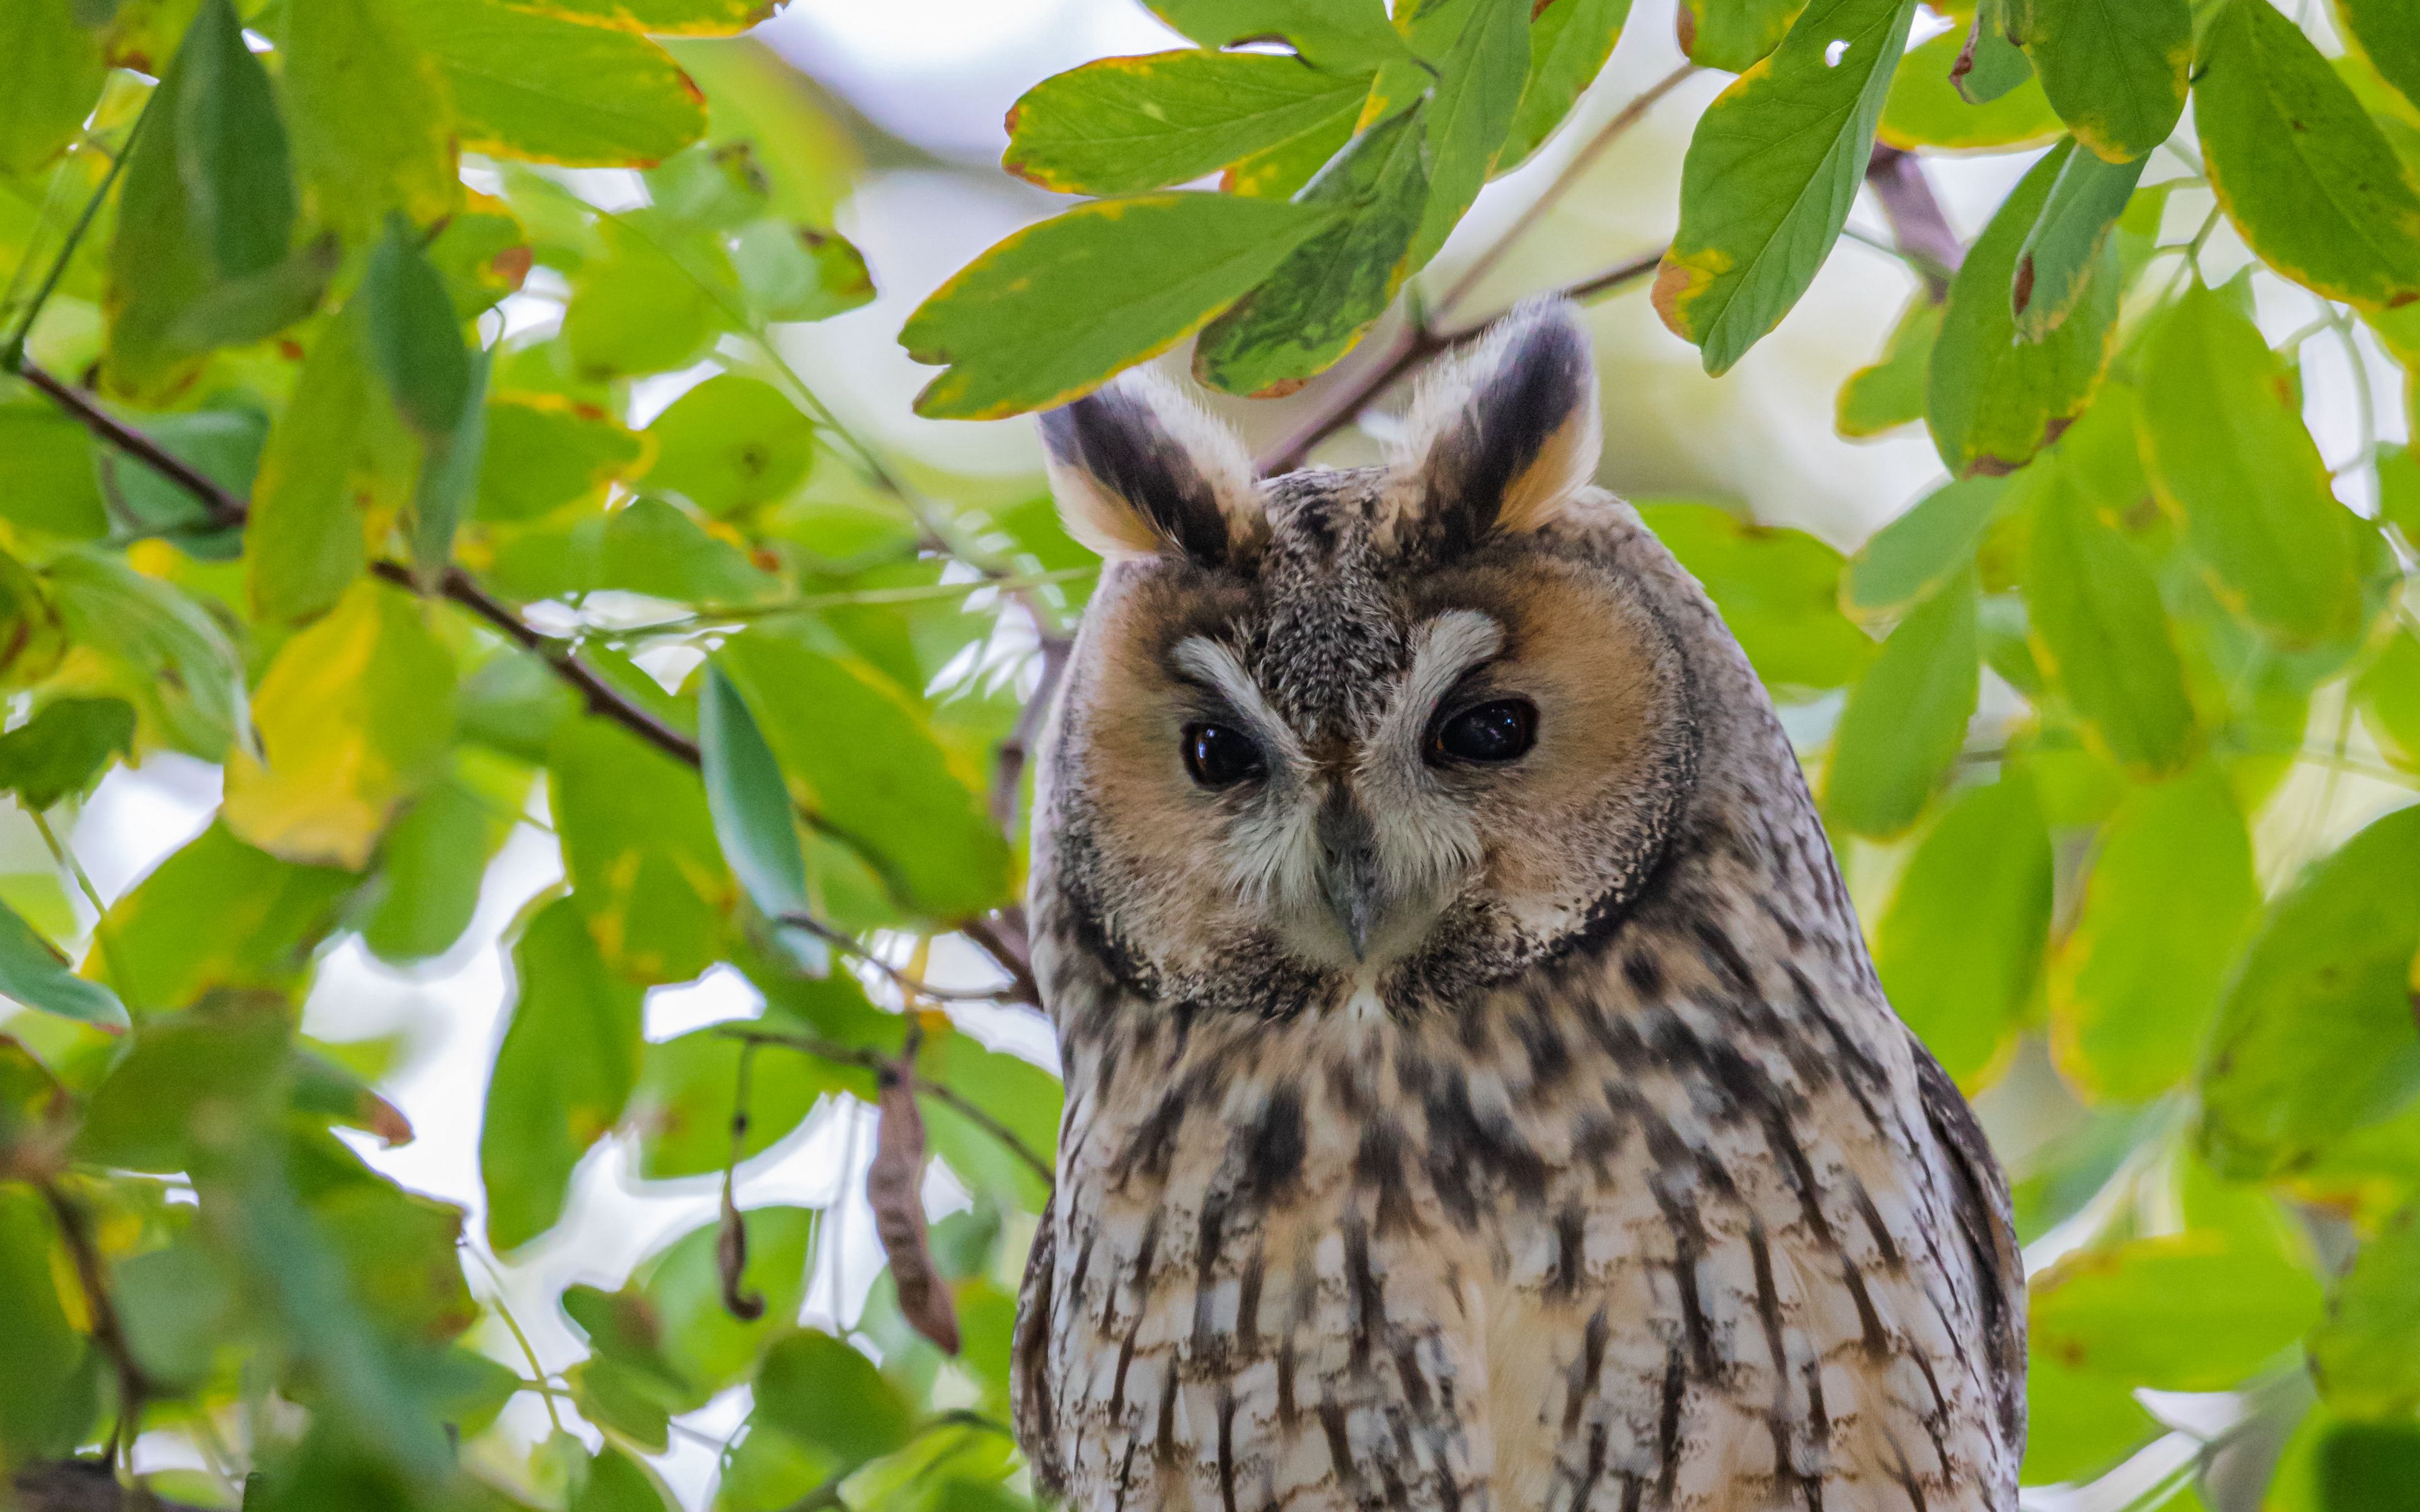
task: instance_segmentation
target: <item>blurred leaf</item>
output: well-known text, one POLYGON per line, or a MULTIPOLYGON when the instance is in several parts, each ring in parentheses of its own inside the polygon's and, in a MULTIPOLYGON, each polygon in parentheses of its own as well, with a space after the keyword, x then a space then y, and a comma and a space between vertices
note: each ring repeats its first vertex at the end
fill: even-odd
POLYGON ((2301 28, 2263 0, 2229 0, 2209 29, 2195 84, 2195 122, 2212 186, 2230 220, 2267 266, 2327 298, 2379 311, 2420 297, 2420 195, 2377 125, 2301 28))
POLYGON ((247 529, 249 602, 256 616, 273 622, 300 622, 331 609, 367 564, 366 532, 388 525, 409 498, 420 465, 420 449, 390 400, 375 369, 366 320, 351 305, 323 328, 298 378, 295 396, 273 424, 262 460, 247 529))
POLYGON ((1700 347, 1707 373, 1722 374, 1780 321, 1812 280, 1837 239, 1862 180, 1877 122, 1916 9, 1913 0, 1813 0, 1763 66, 1741 76, 1710 105, 1697 126, 1683 166, 1681 222, 1653 289, 1654 305, 1669 329, 1700 347))
MULTIPOLYGON (((1962 34, 1963 39, 1950 74, 1960 97, 1978 105, 1992 101, 2037 78, 2031 61, 2009 35, 2009 12, 2021 0, 1976 0, 1971 22, 1962 34)), ((1945 13, 1955 19, 1955 8, 1945 13)))
POLYGON ((1823 787, 1824 810, 1833 822, 1851 832, 1874 836, 1894 835, 1914 825, 1944 771, 1960 748, 1980 690, 1976 594, 1971 573, 1947 582, 1908 612, 1850 694, 1830 748, 1823 787))
POLYGON ((718 516, 783 498, 807 477, 815 454, 814 426, 777 388, 752 378, 726 373, 708 378, 675 400, 646 429, 659 450, 646 480, 649 488, 679 494, 703 510, 718 516))
POLYGON ((25 1187, 0 1188, 0 1335, 8 1338, 8 1369, 0 1372, 0 1452, 14 1467, 28 1460, 70 1454, 84 1438, 95 1407, 90 1390, 77 1391, 76 1381, 87 1349, 83 1335, 70 1324, 56 1288, 60 1268, 53 1259, 54 1223, 42 1199, 25 1187))
POLYGON ((551 758, 551 801, 575 896, 606 962, 626 978, 645 984, 687 980, 704 971, 715 959, 731 892, 697 773, 607 721, 582 717, 558 732, 551 758))
POLYGON ((291 1034, 287 1010, 275 997, 257 994, 225 994, 191 1011, 146 1020, 91 1100, 72 1150, 79 1161, 139 1171, 169 1173, 191 1169, 204 1142, 225 1142, 230 1132, 256 1123, 282 1088, 291 1034))
POLYGON ((2280 1456, 2263 1504, 2268 1512, 2398 1512, 2420 1474, 2420 1427, 2409 1423, 2345 1421, 2322 1403, 2305 1414, 2280 1456))
MULTIPOLYGON (((1006 1052, 987 1049, 963 1033, 929 1039, 920 1058, 920 1072, 929 1080, 954 1090, 1003 1126, 1047 1165, 1054 1160, 1063 1106, 1063 1092, 1057 1078, 1034 1064, 1006 1052)), ((1024 1211, 1039 1211, 1050 1190, 1038 1172, 987 1131, 941 1101, 927 1099, 922 1111, 933 1148, 973 1190, 1013 1199, 1024 1211)))
POLYGON ((2133 0, 2119 6, 2101 0, 2026 0, 2014 13, 2023 17, 2022 31, 2011 34, 2024 48, 2052 103, 2076 137, 2100 157, 2115 164, 2143 158, 2167 138, 2178 122, 2185 101, 2195 49, 2195 30, 2189 0, 2133 0))
POLYGON ((2164 1092, 2190 1074, 2224 983, 2259 906, 2260 894, 2246 825, 2220 777, 2206 765, 2166 783, 2132 788, 2102 835, 2075 923, 2054 959, 2050 994, 2054 1051, 2068 1080, 2097 1100, 2143 1101, 2164 1092))
POLYGON ((25 1006, 103 1026, 124 1028, 130 1022, 125 1007, 108 987, 76 976, 66 957, 12 909, 0 903, 0 994, 25 1006))
POLYGON ((398 16, 415 41, 438 62, 456 110, 463 147, 501 156, 582 166, 649 165, 703 136, 707 121, 703 94, 659 43, 613 26, 586 24, 548 12, 552 7, 497 4, 488 0, 414 0, 398 16))
POLYGON ((451 299, 441 277, 420 252, 412 228, 398 216, 389 218, 385 235, 370 255, 360 293, 367 353, 403 418, 425 438, 450 432, 460 424, 471 397, 472 365, 451 299))
POLYGON ((373 239, 387 210, 398 210, 414 224, 434 224, 455 208, 462 195, 455 167, 455 126, 447 83, 411 28, 418 0, 316 0, 291 8, 282 39, 283 83, 295 164, 304 186, 306 208, 315 220, 364 243, 373 239))
POLYGON ((734 239, 730 260, 754 316, 771 323, 821 320, 868 304, 877 293, 861 251, 836 232, 766 220, 742 228, 734 239))
POLYGON ((2161 1425, 2134 1400, 2132 1388, 2120 1381, 2079 1372, 2046 1351, 2036 1350, 2026 1371, 2027 1436, 2020 1481, 2028 1486, 2087 1481, 2161 1431, 2161 1425))
POLYGON ((459 1335, 478 1319, 478 1309, 467 1287, 458 1248, 462 1236, 462 1211, 449 1204, 408 1193, 383 1180, 349 1184, 312 1202, 312 1220, 350 1281, 349 1289, 373 1329, 405 1343, 439 1344, 459 1335))
MULTIPOLYGON (((1490 177, 1525 93, 1532 59, 1529 31, 1535 0, 1427 0, 1414 9, 1404 33, 1418 64, 1397 65, 1395 72, 1406 77, 1421 67, 1433 73, 1420 120, 1427 140, 1422 161, 1427 179, 1425 208, 1410 247, 1406 271, 1423 266, 1436 254, 1490 177)), ((1384 92, 1388 86, 1383 74, 1376 86, 1384 92)))
POLYGON ((952 770, 922 711, 869 669, 822 655, 769 626, 758 625, 724 641, 718 662, 748 702, 799 797, 819 825, 843 838, 876 867, 901 901, 942 921, 977 915, 1001 903, 1008 888, 1006 843, 977 795, 952 770))
POLYGON ((2347 1415, 2364 1418, 2408 1417, 2420 1401, 2420 1207, 2405 1207, 2365 1242, 2330 1299, 2327 1315, 2311 1336, 2312 1370, 2331 1406, 2347 1415))
POLYGON ((584 1479, 567 1504, 567 1512, 678 1512, 678 1507, 642 1462, 608 1444, 589 1462, 584 1479))
POLYGON ((1219 53, 1196 50, 1100 59, 1045 80, 1019 99, 1009 114, 1010 145, 1002 161, 1009 172, 1048 190, 1101 195, 1134 193, 1187 182, 1322 129, 1338 114, 1357 112, 1369 88, 1367 77, 1326 73, 1294 58, 1249 53, 1219 53))
POLYGON ((1835 408, 1836 429, 1845 438, 1867 439, 1924 418, 1931 358, 1941 326, 1944 306, 1920 294, 1904 310, 1876 362, 1854 371, 1838 391, 1835 408))
POLYGON ((2380 74, 2410 104, 2420 105, 2420 17, 2396 0, 2335 0, 2334 12, 2340 31, 2380 74))
POLYGON ((1842 562, 1837 550, 1796 530, 1747 523, 1715 505, 1647 501, 1638 503, 1639 517, 1707 590, 1762 680, 1776 690, 1834 688, 1853 681, 1875 653, 1872 641, 1842 617, 1838 603, 1842 562))
POLYGON ((2052 440, 2089 402, 2109 359, 2119 294, 2112 253, 2104 246, 2101 267, 2086 277, 2084 294, 2070 315, 2040 342, 2023 342, 2017 335, 2010 291, 2020 253, 2075 147, 2066 142, 2041 159, 2009 195, 1968 254, 1954 280, 1931 368, 1927 421, 1941 456, 1954 476, 2014 471, 2052 440))
POLYGON ((748 1084, 747 1130, 735 1148, 732 1124, 741 1060, 750 1047, 713 1026, 646 1045, 629 1106, 628 1126, 638 1136, 637 1174, 644 1180, 670 1180, 721 1171, 734 1159, 749 1160, 792 1134, 824 1095, 846 1089, 865 1090, 866 1076, 811 1057, 775 1051, 777 1061, 762 1061, 748 1084))
POLYGON ((778 0, 522 0, 523 8, 559 15, 601 20, 628 29, 652 34, 691 36, 721 36, 745 30, 772 15, 778 0))
POLYGON ((1528 159, 1552 135, 1602 70, 1621 35, 1631 9, 1631 0, 1550 0, 1533 10, 1529 27, 1529 66, 1507 136, 1495 160, 1494 172, 1500 177, 1528 159))
POLYGON ((1897 611, 1937 592, 1974 563, 1977 548, 1997 514, 2008 486, 2002 479, 1981 476, 1953 482, 1931 491, 1876 532, 1846 564, 1839 595, 1848 613, 1862 619, 1897 611))
POLYGON ((585 1150, 616 1124, 636 1082, 641 1047, 641 991, 608 970, 573 899, 557 898, 530 917, 513 951, 519 990, 489 1081, 480 1134, 480 1165, 489 1242, 499 1252, 513 1250, 551 1227, 560 1216, 573 1170, 585 1150))
MULTIPOLYGON (((223 561, 238 558, 244 543, 240 528, 217 522, 199 501, 144 464, 104 448, 93 455, 101 488, 119 520, 119 533, 132 535, 159 533, 199 560, 223 561)), ((240 500, 251 494, 269 427, 268 418, 256 409, 232 407, 139 417, 143 434, 240 500)))
POLYGON ((2030 997, 2046 947, 2051 913, 2054 860, 2048 833, 2030 778, 2013 772, 1993 784, 1964 790, 1951 797, 1911 857, 1889 908, 1875 931, 1875 965, 1894 1008, 1954 1078, 1968 1082, 1987 1066, 2030 997))
POLYGON ((341 870, 294 865, 245 844, 221 825, 214 825, 169 856, 131 891, 115 902, 100 924, 86 974, 102 967, 108 981, 136 1014, 189 1006, 211 987, 285 987, 298 977, 358 879, 341 870))
POLYGON ((1736 73, 1745 72, 1778 47, 1793 22, 1807 7, 1807 0, 1681 0, 1675 16, 1682 48, 1691 61, 1701 66, 1736 73))
MULTIPOLYGON (((727 318, 710 288, 690 269, 633 229, 644 211, 603 225, 608 255, 583 265, 574 281, 572 300, 565 314, 562 333, 585 376, 603 378, 616 374, 659 372, 687 366, 704 353, 727 318)), ((710 272, 728 282, 728 261, 717 247, 702 258, 710 272)))
POLYGON ((12 59, 15 85, 0 100, 0 173, 29 176, 74 140, 101 93, 106 72, 100 35, 79 23, 76 0, 22 0, 0 14, 0 54, 12 59))
POLYGON ((752 1323, 734 1319, 724 1307, 716 1250, 721 1225, 709 1222, 681 1236, 641 1265, 636 1275, 640 1289, 659 1320, 664 1359, 700 1393, 709 1396, 749 1377, 765 1344, 787 1329, 805 1301, 820 1212, 803 1207, 765 1207, 744 1211, 748 1261, 739 1280, 740 1292, 765 1298, 766 1313, 752 1323))
POLYGON ((1194 350, 1193 372, 1204 383, 1227 393, 1264 396, 1287 393, 1342 356, 1385 311, 1409 270, 1412 245, 1430 198, 1422 107, 1416 105, 1367 129, 1295 196, 1295 205, 1327 212, 1315 235, 1296 245, 1261 284, 1203 329, 1194 350))
POLYGON ((2413 1025, 2410 964, 2420 945, 2420 809, 2405 809, 2380 818, 2311 867, 2271 907, 2222 1004, 2201 1072, 2200 1149, 2220 1174, 2244 1180, 2291 1169, 2330 1140, 2392 1112, 2420 1088, 2420 1029, 2413 1025))
POLYGON ((1951 75, 1952 67, 1964 51, 1968 33, 1955 27, 1913 49, 1897 68, 1877 130, 1878 140, 1900 149, 1937 148, 1956 151, 2009 150, 2044 145, 2055 139, 2064 129, 2039 80, 2026 69, 2012 86, 1981 103, 1969 102, 1951 75))
POLYGON ((2227 1248, 2216 1235, 2186 1233, 2142 1239, 2070 1256, 2032 1283, 2031 1334, 2033 1350, 2080 1373, 2165 1391, 2214 1391, 2235 1386, 2296 1342, 2320 1315, 2320 1285, 2307 1272, 2270 1253, 2227 1248))
POLYGON ((2348 633, 2362 607, 2355 576, 2353 517, 2332 496, 2327 468, 2307 430, 2281 365, 2250 319, 2231 307, 2225 297, 2195 283, 2152 331, 2142 360, 2142 453, 2162 501, 2183 519, 2186 542, 2242 612, 2290 645, 2306 645, 2348 633))
POLYGON ((32 402, 0 403, 0 516, 15 526, 67 540, 92 540, 109 533, 110 527, 95 475, 96 450, 85 426, 44 399, 32 402))
POLYGON ((667 44, 687 72, 706 90, 709 107, 709 144, 719 151, 743 146, 766 182, 768 204, 776 215, 819 226, 829 226, 840 203, 848 196, 862 162, 854 138, 827 94, 796 67, 755 38, 707 40, 675 39, 667 44))
POLYGON ((135 719, 133 708, 123 700, 63 698, 45 705, 26 723, 0 737, 0 787, 15 793, 24 807, 46 810, 71 795, 85 793, 116 755, 132 756, 135 719))
POLYGON ((1221 48, 1246 41, 1275 37, 1293 47, 1314 65, 1339 71, 1365 71, 1404 56, 1404 44, 1378 0, 1145 0, 1148 8, 1172 28, 1205 47, 1221 48))
POLYGON ((917 397, 916 410, 932 417, 990 419, 1056 405, 1087 391, 1115 372, 1156 355, 1201 328, 1222 308, 1270 275, 1295 247, 1335 223, 1330 212, 1291 204, 1203 193, 1165 193, 1092 202, 1011 235, 958 272, 910 316, 899 338, 910 356, 922 363, 953 364, 917 397))
POLYGON ((238 837, 289 860, 363 870, 396 809, 437 775, 453 736, 455 679, 452 656, 428 630, 423 603, 373 579, 354 587, 333 613, 288 640, 261 679, 253 708, 263 759, 240 747, 227 764, 225 820, 238 837))
POLYGON ((535 653, 515 652, 489 660, 463 683, 458 701, 458 726, 462 737, 534 765, 544 765, 558 728, 581 715, 582 700, 535 653))
POLYGON ((2081 460, 2070 457, 2063 447, 2057 455, 2036 462, 2020 483, 2029 518, 2028 603, 2037 657, 2046 673, 2072 705, 2096 745, 2138 778, 2170 775, 2189 762, 2196 743, 2195 715, 2156 580, 2141 554, 2087 489, 2081 460))
POLYGON ((188 1240, 132 1257, 115 1267, 110 1278, 113 1299, 132 1351, 145 1373, 159 1384, 180 1394, 205 1383, 219 1350, 230 1342, 236 1302, 233 1285, 222 1261, 205 1244, 188 1240))
POLYGON ((111 688, 130 697, 164 743, 208 760, 222 760, 244 716, 241 668, 225 632, 211 616, 173 587, 132 571, 117 557, 78 550, 56 557, 46 570, 61 621, 75 641, 121 665, 131 675, 124 685, 111 688))
MULTIPOLYGON (((717 837, 727 863, 761 914, 770 920, 810 912, 805 866, 786 784, 773 753, 744 700, 720 667, 710 664, 700 693, 700 739, 705 786, 717 837)), ((829 952, 823 942, 795 929, 779 933, 802 965, 817 973, 828 967, 829 952)))
POLYGON ((486 407, 487 443, 483 452, 473 517, 487 521, 529 520, 599 493, 611 483, 642 471, 648 444, 602 411, 550 393, 519 393, 491 396, 486 407))
MULTIPOLYGON (((2381 444, 2376 457, 2381 518, 2402 531, 2406 543, 2420 543, 2420 458, 2405 444, 2381 444)), ((2406 361, 2420 363, 2420 356, 2406 361)))
POLYGON ((415 798, 388 829, 381 851, 376 894, 360 924, 365 946, 382 961, 399 964, 442 955, 460 938, 474 915, 487 865, 509 827, 508 821, 458 778, 437 781, 415 798))
POLYGON ((755 1381, 755 1418, 798 1441, 833 1455, 843 1472, 902 1448, 908 1443, 914 1424, 911 1405, 865 1356, 840 1340, 816 1331, 802 1331, 776 1344, 768 1352, 755 1381))
POLYGON ((778 585, 771 577, 752 564, 743 549, 710 532, 679 507, 659 499, 642 498, 612 512, 604 521, 594 581, 581 584, 584 588, 613 588, 682 602, 737 606, 767 598, 778 585))
POLYGON ((2108 237, 2127 209, 2148 158, 2113 165, 2091 152, 2070 152, 2020 250, 2014 267, 2012 288, 2017 337, 2035 344, 2048 339, 2086 297, 2095 270, 2105 269, 2108 237))
POLYGON ((500 203, 481 196, 472 201, 474 207, 445 221, 422 250, 443 279, 458 318, 471 320, 521 288, 532 264, 532 252, 524 227, 500 203))
POLYGON ((2420 769, 2420 634, 2404 625, 2390 634, 2374 662, 2354 686, 2353 692, 2371 733, 2388 758, 2406 768, 2420 769))

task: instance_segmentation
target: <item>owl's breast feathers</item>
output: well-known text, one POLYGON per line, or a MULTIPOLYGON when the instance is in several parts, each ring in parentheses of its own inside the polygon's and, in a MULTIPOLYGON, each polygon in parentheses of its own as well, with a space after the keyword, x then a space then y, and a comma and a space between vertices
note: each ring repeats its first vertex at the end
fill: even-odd
POLYGON ((1755 871, 1796 877, 1798 897, 1695 886, 1662 889, 1611 933, 1478 1000, 1404 1019, 1311 1012, 1274 1019, 1136 1001, 1085 947, 1078 922, 1039 896, 1038 961, 1060 1024, 1069 1087, 1059 1186, 1030 1269, 1016 1344, 1020 1433, 1040 1472, 1079 1509, 1308 1512, 1398 1506, 1453 1512, 2009 1512, 2023 1443, 2023 1290, 2002 1180, 1955 1088, 1891 1015, 1874 982, 1819 834, 1714 829, 1698 844, 1754 853, 1755 871))

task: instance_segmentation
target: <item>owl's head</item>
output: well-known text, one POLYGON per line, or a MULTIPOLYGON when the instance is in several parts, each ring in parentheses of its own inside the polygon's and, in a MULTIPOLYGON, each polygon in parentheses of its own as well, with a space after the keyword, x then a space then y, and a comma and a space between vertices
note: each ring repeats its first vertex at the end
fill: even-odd
POLYGON ((1614 920, 1653 875, 1695 780, 1699 745, 1693 666, 1662 591, 1626 565, 1622 544, 1644 535, 1625 507, 1590 485, 1598 455, 1597 403, 1586 340, 1567 304, 1525 305, 1434 377, 1412 407, 1399 460, 1388 467, 1299 472, 1258 482, 1237 439, 1171 386, 1133 377, 1044 417, 1052 482, 1071 531, 1109 561, 1069 667, 1042 774, 1036 892, 1111 973, 1148 997, 1276 1014, 1374 1006, 1401 1012, 1500 980, 1614 920))

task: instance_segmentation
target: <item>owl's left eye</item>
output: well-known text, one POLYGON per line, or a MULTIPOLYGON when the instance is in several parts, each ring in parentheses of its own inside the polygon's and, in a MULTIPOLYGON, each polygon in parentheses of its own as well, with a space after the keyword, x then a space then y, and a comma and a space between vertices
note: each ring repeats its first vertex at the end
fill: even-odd
POLYGON ((1250 737, 1233 727, 1201 722, 1186 728, 1183 749, 1187 771, 1198 784, 1207 788, 1223 788, 1260 776, 1265 768, 1262 753, 1250 737))
POLYGON ((1447 759, 1476 763, 1497 764, 1512 761, 1526 753, 1535 743, 1538 715, 1535 705, 1523 699, 1507 699, 1484 702, 1453 715, 1437 727, 1431 740, 1430 760, 1447 759))

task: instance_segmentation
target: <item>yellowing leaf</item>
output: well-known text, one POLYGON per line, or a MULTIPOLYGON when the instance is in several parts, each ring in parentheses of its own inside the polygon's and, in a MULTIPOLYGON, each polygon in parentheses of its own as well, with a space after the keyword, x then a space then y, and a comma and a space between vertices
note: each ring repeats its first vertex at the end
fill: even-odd
POLYGON ((248 841, 287 859, 361 870, 396 807, 435 775, 453 733, 454 670, 451 656, 430 633, 418 601, 380 583, 366 580, 355 586, 330 615, 288 640, 263 677, 254 702, 256 733, 266 760, 240 747, 228 763, 225 813, 229 827, 248 841))
POLYGON ((1620 37, 1631 9, 1633 0, 1549 0, 1530 20, 1530 63, 1509 132, 1496 159, 1494 172, 1500 177, 1528 159, 1554 133, 1602 69, 1620 37))
POLYGON ((597 718, 571 719, 557 733, 550 757, 551 800, 577 903, 606 963, 626 979, 647 984, 685 980, 707 969, 720 950, 724 917, 735 899, 735 887, 723 866, 698 774, 617 726, 597 718))
POLYGON ((417 225, 442 219, 459 201, 451 100, 436 62, 415 40, 407 25, 416 0, 315 0, 293 9, 285 29, 283 85, 296 167, 304 185, 306 208, 317 221, 364 241, 374 235, 387 209, 397 209, 417 225))
POLYGON ((247 592, 255 613, 271 622, 290 622, 326 611, 359 577, 366 563, 368 533, 384 530, 411 497, 421 452, 371 366, 364 321, 350 308, 324 326, 297 382, 295 393, 271 429, 256 481, 247 536, 247 592))
POLYGON ((1877 361, 1854 372, 1838 390, 1835 407, 1835 425, 1840 435, 1854 440, 1873 437, 1923 419, 1931 358, 1941 326, 1944 307, 1920 292, 1903 312, 1877 361))
POLYGON ((454 103, 463 146, 504 156, 573 165, 650 165, 699 139, 707 129, 704 95, 662 45, 621 28, 498 0, 411 0, 401 19, 416 41, 437 61, 454 103))
POLYGON ((10 59, 11 85, 0 95, 0 172, 29 175, 74 139, 100 94, 106 72, 100 36, 80 23, 75 0, 21 0, 0 10, 0 55, 10 59))
POLYGON ((2024 19, 2015 39, 2024 44, 2050 101, 2080 141, 2107 162, 2123 162, 2146 156, 2169 136, 2181 114, 2194 54, 2194 23, 2189 0, 2026 0, 2018 9, 2024 19))

